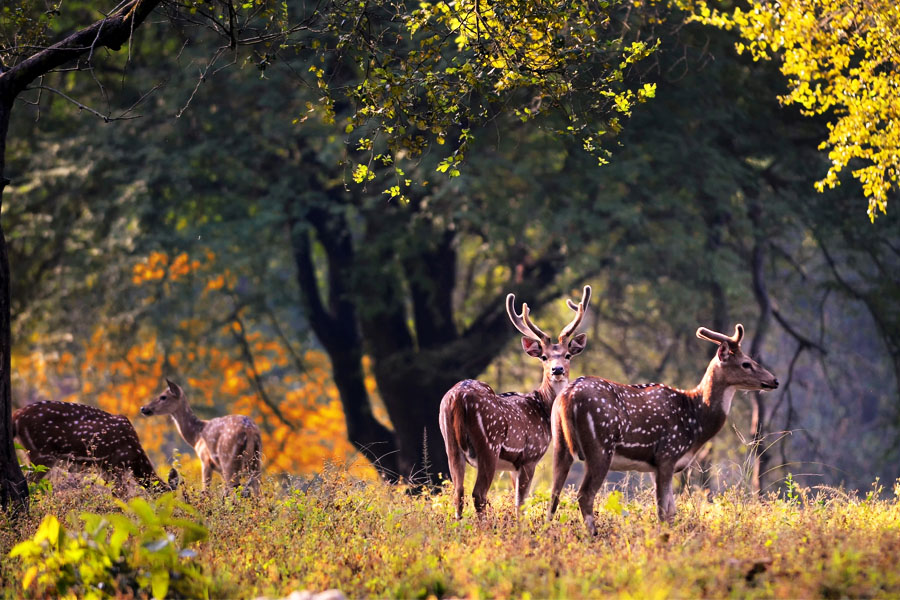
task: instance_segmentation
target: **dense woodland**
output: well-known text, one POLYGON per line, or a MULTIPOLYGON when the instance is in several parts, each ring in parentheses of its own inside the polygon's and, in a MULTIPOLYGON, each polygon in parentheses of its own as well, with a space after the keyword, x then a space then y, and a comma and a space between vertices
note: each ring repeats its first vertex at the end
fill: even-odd
MULTIPOLYGON (((775 393, 738 395, 729 423, 692 476, 697 483, 721 487, 740 482, 772 490, 791 472, 796 481, 860 488, 899 477, 900 239, 895 206, 870 221, 862 188, 847 172, 837 189, 815 190, 830 164, 819 143, 828 136, 827 118, 778 101, 788 86, 777 62, 737 53, 738 33, 693 22, 680 10, 614 4, 605 36, 623 43, 647 44, 630 55, 628 68, 609 67, 602 56, 584 56, 584 64, 619 73, 609 89, 642 91, 618 112, 591 99, 591 87, 572 75, 569 96, 553 107, 544 81, 528 81, 495 98, 474 85, 457 98, 445 79, 414 86, 390 71, 403 40, 387 14, 370 14, 369 48, 351 47, 362 38, 314 25, 314 7, 297 3, 283 19, 307 25, 276 45, 228 44, 227 26, 203 27, 203 8, 162 4, 119 53, 98 47, 91 57, 45 75, 16 98, 8 132, 2 219, 9 251, 12 408, 40 399, 71 399, 130 416, 156 464, 169 463, 174 449, 187 450, 167 420, 140 420, 137 409, 171 377, 181 382, 202 417, 240 411, 261 424, 267 473, 315 474, 328 461, 355 464, 361 475, 437 480, 447 466, 436 418, 441 394, 460 378, 482 378, 501 390, 536 387, 541 370, 522 350, 502 306, 508 291, 527 301, 549 328, 567 321, 563 301, 589 282, 595 291, 587 320, 588 350, 573 361, 573 372, 632 382, 659 381, 686 388, 697 384, 712 351, 693 335, 699 325, 726 332, 741 321, 749 331, 745 348, 784 383, 775 393), (411 133, 393 138, 397 123, 359 111, 394 100, 411 133), (431 110, 443 92, 464 108, 443 117, 431 110), (568 123, 594 128, 592 136, 566 133, 568 123)), ((71 3, 47 24, 50 40, 101 18, 87 3, 71 3)), ((5 35, 16 25, 3 13, 5 35)))
POLYGON ((796 0, 785 2, 677 0, 529 2, 126 0, 119 3, 6 0, 0 6, 0 560, 0 596, 250 597, 338 587, 351 597, 896 596, 900 590, 895 564, 900 514, 900 231, 897 206, 900 18, 891 0, 796 0), (588 349, 571 358, 571 371, 628 383, 663 382, 686 390, 696 385, 716 350, 694 334, 700 326, 729 333, 744 324, 743 351, 780 379, 777 391, 737 394, 726 425, 676 482, 676 518, 659 523, 648 476, 613 477, 596 502, 596 536, 586 535, 571 487, 550 521, 547 459, 520 514, 505 476, 492 489, 486 516, 476 517, 470 502, 457 520, 437 413, 443 394, 459 380, 478 377, 499 391, 536 389, 541 363, 525 353, 503 303, 512 292, 546 331, 560 331, 586 284, 594 291, 583 323, 588 349), (22 473, 35 471, 13 447, 11 411, 45 398, 79 402, 129 417, 160 474, 176 466, 185 484, 162 495, 59 469, 48 479, 27 485, 22 473), (167 417, 142 417, 139 410, 166 387, 166 377, 180 383, 199 417, 247 414, 260 426, 264 473, 259 496, 200 492, 199 461, 167 417))

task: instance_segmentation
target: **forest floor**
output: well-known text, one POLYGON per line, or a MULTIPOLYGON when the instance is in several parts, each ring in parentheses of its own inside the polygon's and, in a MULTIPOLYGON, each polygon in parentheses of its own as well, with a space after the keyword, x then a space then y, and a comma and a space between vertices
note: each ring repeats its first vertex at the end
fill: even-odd
POLYGON ((598 537, 587 536, 571 489, 567 489, 555 520, 545 521, 548 491, 538 488, 517 521, 508 485, 491 490, 489 515, 480 520, 473 515, 470 497, 463 520, 454 519, 449 484, 438 494, 409 494, 401 487, 351 478, 338 468, 310 480, 266 480, 258 499, 199 493, 199 480, 194 472, 177 495, 120 504, 98 484, 57 485, 52 493, 35 493, 29 513, 13 521, 0 515, 0 597, 138 595, 165 594, 230 598, 277 597, 299 590, 341 589, 348 597, 443 598, 742 597, 897 597, 900 593, 900 483, 887 491, 877 486, 862 496, 830 488, 802 489, 790 484, 780 494, 758 499, 736 487, 719 494, 685 491, 676 497, 678 512, 674 525, 659 524, 650 487, 626 492, 604 490, 597 499, 598 537), (177 534, 157 541, 147 538, 156 523, 177 534), (29 538, 34 542, 18 556, 8 557, 12 547, 29 538), (61 524, 59 532, 46 515, 55 515, 61 524), (83 513, 106 515, 104 520, 92 520, 83 513), (167 544, 178 551, 164 556, 167 544))

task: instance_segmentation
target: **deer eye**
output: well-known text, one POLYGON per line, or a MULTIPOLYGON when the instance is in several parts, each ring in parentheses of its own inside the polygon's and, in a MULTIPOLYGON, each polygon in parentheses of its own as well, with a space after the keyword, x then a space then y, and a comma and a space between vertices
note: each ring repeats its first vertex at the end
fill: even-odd
POLYGON ((744 369, 751 369, 751 365, 752 366, 750 362, 745 362, 741 364, 744 369))
POLYGON ((546 361, 548 357, 545 355, 541 355, 539 360, 546 361))
POLYGON ((566 361, 571 359, 571 354, 567 353, 565 356, 566 361))

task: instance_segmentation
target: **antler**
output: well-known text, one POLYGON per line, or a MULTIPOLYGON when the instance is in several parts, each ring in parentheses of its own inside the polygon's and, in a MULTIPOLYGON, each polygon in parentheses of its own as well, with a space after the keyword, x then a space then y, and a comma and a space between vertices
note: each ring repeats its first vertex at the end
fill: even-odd
POLYGON ((545 345, 550 343, 550 336, 538 328, 529 318, 529 311, 527 303, 523 303, 522 314, 516 314, 514 307, 515 299, 514 294, 510 293, 506 299, 506 306, 509 317, 516 328, 527 337, 537 340, 545 345))
POLYGON ((580 324, 584 316, 591 297, 592 289, 590 285, 585 285, 583 289, 583 294, 580 304, 575 304, 571 299, 567 299, 567 304, 571 309, 576 311, 576 315, 573 319, 562 331, 559 335, 558 339, 560 343, 573 334, 580 324))
POLYGON ((744 334, 744 329, 742 324, 737 324, 735 330, 735 334, 729 337, 724 334, 712 331, 704 327, 699 327, 696 333, 697 337, 715 343, 719 343, 740 344, 744 334))

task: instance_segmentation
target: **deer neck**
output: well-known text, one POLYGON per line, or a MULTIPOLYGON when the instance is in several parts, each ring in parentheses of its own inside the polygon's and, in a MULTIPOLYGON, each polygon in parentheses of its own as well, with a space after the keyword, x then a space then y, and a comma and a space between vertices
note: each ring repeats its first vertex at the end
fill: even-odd
POLYGON ((724 380, 714 359, 710 364, 700 384, 689 394, 694 400, 698 407, 698 423, 700 436, 705 440, 711 439, 723 426, 729 413, 736 388, 724 380))
POLYGON ((548 410, 548 415, 557 396, 568 384, 568 378, 558 382, 552 381, 546 376, 544 376, 541 385, 536 391, 537 396, 543 403, 548 410))
POLYGON ((194 447, 200 438, 206 422, 200 419, 194 414, 187 402, 186 402, 174 412, 171 415, 176 427, 183 438, 191 447, 194 447))

